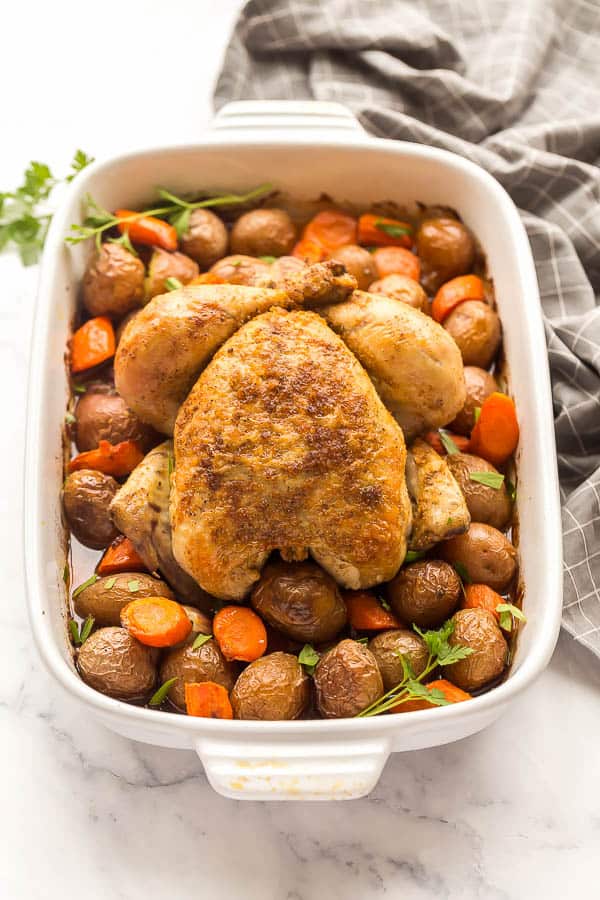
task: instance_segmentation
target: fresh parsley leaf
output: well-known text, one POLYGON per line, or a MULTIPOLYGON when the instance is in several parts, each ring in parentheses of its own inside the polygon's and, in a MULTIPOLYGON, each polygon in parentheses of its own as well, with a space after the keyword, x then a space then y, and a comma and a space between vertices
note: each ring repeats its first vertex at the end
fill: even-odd
POLYGON ((205 634, 199 633, 195 639, 192 645, 192 649, 197 649, 202 646, 212 638, 212 634, 205 634))
POLYGON ((455 562, 451 564, 461 579, 462 582, 468 584, 473 583, 466 568, 461 562, 455 562))
POLYGON ((72 619, 69 619, 68 626, 73 643, 77 646, 81 643, 79 629, 78 625, 76 621, 72 619))
POLYGON ((64 418, 66 423, 71 425, 75 423, 76 419, 74 415, 69 411, 67 411, 64 418))
POLYGON ((311 644, 305 644, 298 656, 298 660, 305 669, 308 674, 312 675, 318 663, 320 658, 319 654, 311 644))
POLYGON ((88 155, 82 150, 78 149, 75 153, 71 165, 71 174, 66 177, 66 182, 70 183, 82 169, 94 162, 94 158, 88 155))
POLYGON ((147 704, 152 707, 160 707, 168 695, 170 689, 179 678, 176 676, 164 682, 153 695, 147 704))
POLYGON ((449 649, 448 639, 454 630, 454 622, 451 618, 440 629, 434 630, 428 630, 424 632, 415 625, 412 626, 414 630, 424 641, 432 657, 437 657, 448 653, 449 649))
POLYGON ((65 584, 68 584, 69 581, 70 571, 68 562, 65 562, 63 569, 62 577, 65 584))
POLYGON ((175 229, 179 238, 180 238, 188 231, 189 227, 190 218, 192 210, 188 208, 184 208, 184 209, 175 213, 169 217, 169 222, 175 229))
POLYGON ((517 490, 515 484, 506 478, 506 487, 509 498, 511 502, 515 502, 517 494, 517 490))
POLYGON ((448 526, 452 526, 453 524, 453 518, 450 516, 449 516, 446 523, 448 526))
POLYGON ((481 407, 475 407, 473 413, 474 424, 477 424, 478 421, 481 413, 481 407))
POLYGON ((365 636, 366 637, 355 638, 356 642, 364 645, 368 644, 369 640, 369 638, 365 636))
POLYGON ((461 645, 450 646, 449 644, 448 648, 442 648, 442 652, 438 656, 438 665, 443 666, 450 665, 471 655, 475 652, 473 648, 461 645))
POLYGON ((446 429, 440 428, 438 431, 442 445, 443 445, 448 455, 452 455, 457 454, 460 452, 454 441, 446 429))
POLYGON ((425 555, 427 551, 421 551, 407 550, 404 560, 404 563, 410 563, 422 559, 425 555))
POLYGON ((496 610, 499 614, 499 623, 501 628, 509 632, 512 631, 513 625, 513 617, 519 621, 526 622, 526 618, 521 609, 509 603, 501 603, 496 606, 496 610))
POLYGON ((398 224, 386 223, 381 220, 377 220, 375 223, 375 228, 380 231, 394 237, 411 236, 413 230, 410 226, 406 226, 398 224))
POLYGON ((408 682, 415 679, 415 674, 411 664, 409 656, 396 651, 395 655, 399 658, 402 666, 403 672, 403 680, 408 682))
POLYGON ((107 591, 112 589, 114 586, 116 582, 116 576, 111 576, 104 584, 103 589, 107 591))
POLYGON ((391 611, 391 607, 385 598, 386 597, 380 596, 377 598, 383 609, 389 612, 391 611))
POLYGON ((272 256, 266 255, 265 256, 261 256, 258 258, 266 263, 271 264, 272 264, 276 261, 276 257, 272 256))
POLYGON ((167 277, 165 280, 165 286, 168 291, 172 291, 177 290, 183 287, 182 282, 178 279, 174 277, 167 277))
POLYGON ((477 482, 489 487, 497 490, 501 488, 504 482, 504 475, 497 472, 492 472, 483 471, 479 472, 471 472, 469 476, 472 481, 477 482))
POLYGON ((138 254, 131 242, 128 231, 126 231, 117 238, 109 238, 108 242, 123 246, 126 250, 132 254, 133 256, 138 257, 138 254))
POLYGON ((80 643, 82 644, 86 641, 90 634, 92 630, 95 621, 94 616, 88 615, 84 622, 80 632, 80 643))
POLYGON ((74 392, 78 394, 82 394, 86 393, 87 389, 88 388, 84 385, 75 383, 74 382, 73 387, 74 392))
POLYGON ((74 590, 72 597, 73 599, 79 595, 82 591, 96 582, 99 578, 98 574, 94 574, 88 579, 74 590))
POLYGON ((129 581, 128 582, 128 589, 130 593, 134 593, 138 591, 140 586, 140 584, 138 580, 131 580, 129 581))

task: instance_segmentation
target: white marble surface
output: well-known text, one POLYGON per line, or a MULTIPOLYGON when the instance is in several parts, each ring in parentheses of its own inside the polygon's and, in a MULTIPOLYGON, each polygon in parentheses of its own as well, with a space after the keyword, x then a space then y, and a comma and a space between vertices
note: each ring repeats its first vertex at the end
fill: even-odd
MULTIPOLYGON (((193 754, 156 749, 117 737, 88 720, 42 671, 31 641, 24 606, 21 558, 21 491, 26 369, 37 271, 22 270, 14 257, 0 256, 0 354, 5 415, 0 441, 3 469, 0 526, 1 601, 0 706, 0 897, 4 900, 77 897, 87 900, 163 900, 167 897, 272 900, 419 898, 562 898, 598 895, 597 863, 600 832, 600 663, 564 636, 547 673, 498 723, 481 735, 441 749, 391 757, 377 790, 367 799, 346 804, 236 804, 212 793, 193 754)), ((209 117, 211 86, 238 0, 108 3, 96 7, 74 2, 12 5, 0 14, 4 50, 0 56, 2 140, 0 155, 0 188, 13 186, 31 156, 63 168, 78 145, 99 157, 127 148, 163 141, 193 140, 209 117), (156 68, 161 73, 145 79, 144 74, 156 68)))

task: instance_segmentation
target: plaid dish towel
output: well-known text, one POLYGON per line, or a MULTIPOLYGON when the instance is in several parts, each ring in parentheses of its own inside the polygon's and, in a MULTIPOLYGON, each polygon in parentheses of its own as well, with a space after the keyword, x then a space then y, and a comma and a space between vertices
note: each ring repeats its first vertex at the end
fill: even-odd
POLYGON ((595 295, 600 291, 600 48, 600 2, 594 0, 276 0, 250 0, 236 25, 215 92, 215 106, 239 99, 315 99, 341 102, 351 108, 365 129, 379 136, 414 141, 455 151, 480 164, 499 180, 519 207, 533 248, 545 320, 551 370, 563 513, 565 596, 563 626, 579 641, 600 655, 600 312, 595 295))

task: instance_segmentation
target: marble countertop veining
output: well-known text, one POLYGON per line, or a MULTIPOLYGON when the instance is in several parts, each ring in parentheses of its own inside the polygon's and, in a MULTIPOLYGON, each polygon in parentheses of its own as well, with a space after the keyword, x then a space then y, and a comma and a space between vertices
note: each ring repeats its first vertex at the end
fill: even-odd
MULTIPOLYGON (((26 375, 37 270, 23 270, 12 255, 1 256, 0 350, 5 418, 0 441, 4 475, 0 503, 0 556, 3 596, 0 606, 0 792, 3 814, 0 829, 0 898, 8 900, 60 900, 78 895, 83 900, 162 900, 166 897, 262 900, 371 900, 382 895, 407 900, 561 898, 597 894, 597 860, 600 832, 600 663, 563 635, 547 673, 486 732, 447 747, 392 756, 372 796, 348 803, 246 803, 226 800, 210 790, 195 754, 132 743, 96 725, 55 685, 38 660, 26 619, 21 558, 22 464, 26 375)), ((1 189, 14 185, 32 156, 64 170, 76 146, 98 156, 162 141, 192 141, 209 119, 211 86, 240 0, 174 0, 166 6, 135 0, 125 4, 107 0, 93 17, 72 0, 34 7, 22 4, 0 13, 3 33, 28 34, 30 66, 23 66, 19 41, 6 41, 0 61, 3 85, 0 108, 5 128, 0 164, 1 189), (137 46, 143 48, 142 58, 162 60, 164 78, 155 78, 149 90, 125 84, 122 65, 110 71, 110 60, 130 59, 137 46)))

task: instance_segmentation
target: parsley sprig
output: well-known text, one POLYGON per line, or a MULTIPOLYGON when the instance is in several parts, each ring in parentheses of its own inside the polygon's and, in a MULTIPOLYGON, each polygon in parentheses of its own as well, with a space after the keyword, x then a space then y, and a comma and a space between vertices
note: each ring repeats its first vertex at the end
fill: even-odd
POLYGON ((27 267, 36 263, 42 250, 52 216, 48 207, 54 188, 62 182, 69 182, 84 168, 94 160, 81 150, 77 150, 71 163, 70 172, 64 179, 55 177, 48 165, 37 161, 31 161, 24 174, 22 184, 12 192, 0 192, 0 250, 14 246, 18 251, 23 264, 27 267))
POLYGON ((413 626, 415 631, 425 642, 429 654, 425 669, 416 677, 408 657, 398 653, 403 669, 403 677, 401 681, 377 700, 364 709, 357 717, 370 717, 384 713, 411 699, 426 699, 435 706, 449 705, 442 692, 435 688, 429 688, 421 682, 438 666, 447 666, 466 658, 474 652, 473 648, 460 645, 450 645, 449 639, 454 630, 454 620, 449 620, 437 631, 430 630, 423 632, 417 626, 413 626))

